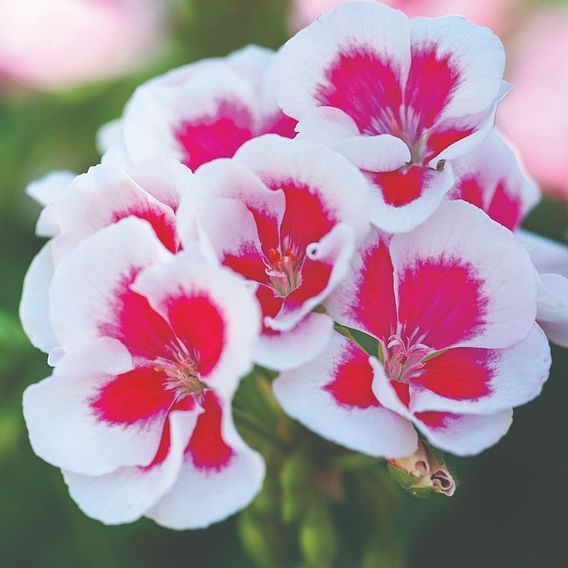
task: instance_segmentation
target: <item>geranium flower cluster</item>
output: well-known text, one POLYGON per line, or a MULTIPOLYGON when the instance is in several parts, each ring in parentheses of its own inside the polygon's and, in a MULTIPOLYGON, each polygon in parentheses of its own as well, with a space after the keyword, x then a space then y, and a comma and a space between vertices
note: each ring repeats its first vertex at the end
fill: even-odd
POLYGON ((518 229, 540 195, 506 141, 492 128, 497 105, 510 88, 502 79, 505 55, 499 39, 488 30, 457 17, 408 19, 403 13, 372 2, 352 2, 335 8, 292 38, 278 53, 250 46, 227 57, 190 64, 140 86, 119 120, 101 131, 102 162, 79 177, 59 171, 31 185, 29 191, 44 207, 36 231, 49 239, 31 265, 25 281, 20 317, 32 342, 47 353, 54 374, 25 391, 24 412, 34 452, 62 470, 71 495, 85 513, 108 524, 130 522, 144 515, 174 529, 205 527, 248 505, 262 486, 265 469, 262 456, 243 442, 233 423, 231 405, 240 380, 257 365, 279 372, 272 389, 285 412, 318 434, 348 448, 392 461, 415 453, 422 437, 438 448, 459 455, 473 455, 496 443, 511 427, 512 409, 537 397, 550 369, 548 338, 568 346, 568 250, 518 229))

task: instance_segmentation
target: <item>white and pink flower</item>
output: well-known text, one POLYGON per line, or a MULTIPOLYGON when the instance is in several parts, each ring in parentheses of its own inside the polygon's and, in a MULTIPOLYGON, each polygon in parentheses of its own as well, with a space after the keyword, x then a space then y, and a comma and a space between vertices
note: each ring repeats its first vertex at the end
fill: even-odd
POLYGON ((332 329, 332 320, 326 315, 313 312, 346 274, 356 243, 363 239, 369 227, 365 206, 370 194, 366 181, 360 172, 342 156, 321 145, 291 140, 274 135, 267 135, 247 143, 237 151, 233 160, 217 160, 201 167, 195 174, 195 186, 184 198, 178 214, 179 229, 183 241, 188 244, 197 240, 216 259, 253 283, 264 317, 263 333, 256 356, 257 363, 276 369, 291 368, 307 361, 323 348, 332 329))
POLYGON ((521 241, 529 251, 535 267, 539 273, 539 285, 537 321, 551 341, 563 346, 568 346, 568 247, 519 229, 526 216, 537 203, 540 197, 540 190, 525 171, 516 152, 498 133, 494 131, 486 141, 474 150, 469 155, 454 162, 454 169, 456 180, 454 188, 450 191, 450 198, 464 200, 482 209, 494 220, 511 230, 516 231, 521 241))
POLYGON ((453 185, 450 160, 468 153, 488 135, 493 123, 497 104, 510 87, 502 81, 505 60, 504 49, 498 38, 490 31, 458 17, 408 19, 403 13, 373 2, 348 2, 325 14, 289 41, 278 54, 274 67, 275 86, 278 101, 285 113, 300 121, 297 128, 303 137, 323 142, 342 152, 364 171, 375 189, 376 196, 372 203, 373 221, 379 228, 392 232, 408 231, 431 215, 453 185))
POLYGON ((371 357, 353 341, 336 333, 324 353, 303 368, 283 373, 274 384, 276 396, 288 413, 319 433, 349 447, 375 455, 398 457, 414 452, 417 440, 411 422, 437 447, 459 455, 475 454, 497 442, 508 431, 512 416, 511 409, 536 397, 547 377, 551 356, 546 338, 536 323, 537 275, 526 252, 513 233, 497 224, 473 206, 462 202, 447 202, 425 223, 408 233, 391 237, 374 230, 357 257, 349 275, 325 304, 333 319, 374 339, 377 353, 371 357))
POLYGON ((294 129, 296 121, 283 114, 275 100, 273 88, 267 72, 274 54, 270 50, 250 45, 224 58, 208 59, 174 70, 139 87, 125 109, 123 117, 101 136, 101 145, 105 155, 103 159, 134 163, 158 156, 174 157, 194 171, 203 164, 218 158, 230 158, 244 142, 266 133, 275 133, 292 138, 296 135, 294 129))
POLYGON ((124 218, 133 216, 148 221, 165 247, 175 254, 180 246, 175 219, 175 213, 182 195, 191 184, 191 172, 173 159, 155 159, 142 162, 126 171, 111 164, 97 165, 86 173, 76 177, 69 172, 55 172, 29 185, 28 193, 44 206, 37 223, 36 232, 39 236, 50 238, 32 262, 24 281, 22 301, 20 307, 20 319, 33 345, 50 354, 53 361, 62 353, 51 328, 49 292, 54 271, 60 260, 82 240, 89 235, 124 218))
POLYGON ((225 269, 208 264, 196 250, 174 255, 163 246, 148 222, 128 217, 84 239, 60 261, 50 290, 53 330, 65 353, 51 377, 25 390, 24 412, 34 451, 48 462, 62 469, 72 496, 86 514, 109 524, 134 521, 143 514, 170 528, 197 528, 218 521, 246 505, 261 487, 264 471, 262 459, 242 442, 232 423, 230 404, 240 378, 250 370, 260 322, 257 304, 242 280, 225 269))
POLYGON ((455 183, 449 195, 451 199, 462 199, 484 210, 492 219, 513 231, 519 228, 527 215, 536 205, 541 197, 539 188, 524 170, 517 153, 511 146, 497 131, 493 131, 485 141, 466 156, 455 160, 453 164, 455 183))

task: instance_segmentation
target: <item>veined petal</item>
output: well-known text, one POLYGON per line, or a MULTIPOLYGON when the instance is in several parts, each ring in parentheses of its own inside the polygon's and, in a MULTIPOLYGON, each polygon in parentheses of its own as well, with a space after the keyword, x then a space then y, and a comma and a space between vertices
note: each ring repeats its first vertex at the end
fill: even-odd
POLYGON ((349 2, 328 12, 288 41, 276 57, 275 78, 278 101, 285 113, 302 120, 312 109, 322 106, 329 106, 341 109, 356 122, 360 131, 370 131, 375 134, 381 133, 376 123, 382 121, 389 110, 398 109, 402 100, 402 89, 410 63, 410 40, 408 19, 403 13, 375 3, 349 2))
POLYGON ((361 136, 354 120, 342 110, 332 107, 319 107, 310 113, 298 123, 297 129, 299 133, 298 139, 322 143, 344 155, 352 163, 361 169, 373 171, 390 171, 395 170, 411 160, 411 154, 407 145, 398 137, 388 134, 361 136))
POLYGON ((133 370, 132 359, 124 347, 114 340, 100 339, 87 348, 67 354, 59 363, 51 377, 27 388, 24 394, 24 414, 34 452, 49 463, 67 470, 88 475, 103 475, 123 466, 146 465, 150 463, 158 447, 167 410, 173 401, 172 393, 165 399, 161 383, 153 387, 133 370), (131 374, 134 380, 123 380, 131 374))
POLYGON ((525 404, 538 396, 548 376, 551 361, 550 350, 545 335, 536 324, 526 338, 508 349, 490 349, 464 348, 450 349, 427 361, 421 374, 411 381, 414 386, 410 407, 413 412, 430 411, 439 411, 474 414, 490 414, 525 404))
POLYGON ((134 291, 148 299, 152 308, 168 322, 176 336, 197 359, 200 373, 206 383, 224 396, 232 395, 241 377, 252 367, 253 355, 260 329, 260 312, 252 291, 245 284, 243 280, 227 269, 210 264, 196 251, 180 253, 168 263, 153 266, 141 272, 132 287, 134 291))
POLYGON ((440 449, 459 456, 466 456, 475 455, 496 444, 508 431, 511 425, 513 414, 512 410, 506 410, 494 414, 482 415, 456 414, 440 412, 424 412, 415 414, 415 424, 431 443, 440 449))
POLYGON ((364 332, 377 338, 387 338, 392 334, 396 332, 397 320, 393 281, 393 268, 389 250, 389 237, 372 228, 366 241, 359 247, 359 251, 352 260, 350 268, 345 277, 325 301, 325 306, 333 319, 344 325, 364 332))
POLYGON ((365 172, 375 191, 375 199, 368 206, 371 210, 371 221, 377 227, 387 232, 396 233, 406 232, 416 227, 427 219, 438 207, 451 188, 454 182, 453 172, 450 164, 446 163, 442 171, 417 165, 392 171, 382 172, 369 171, 365 172))
POLYGON ((424 159, 430 167, 437 167, 441 160, 452 160, 466 155, 484 142, 491 133, 494 127, 496 114, 499 103, 510 91, 512 86, 505 81, 501 81, 501 86, 497 96, 490 106, 478 113, 440 120, 429 132, 426 141, 426 148, 424 159))
POLYGON ((164 424, 160 446, 154 463, 148 467, 124 467, 105 475, 96 476, 73 473, 64 470, 64 478, 71 496, 85 514, 108 525, 113 525, 132 522, 144 515, 172 488, 180 474, 183 462, 184 449, 198 419, 198 412, 175 411, 170 413, 169 418, 164 424))
POLYGON ((394 236, 389 247, 395 271, 395 289, 397 294, 398 318, 406 336, 435 349, 442 349, 452 346, 499 348, 511 346, 527 336, 533 325, 536 313, 536 273, 526 252, 512 233, 490 219, 476 207, 460 201, 443 203, 430 219, 412 232, 394 236))
POLYGON ((230 404, 210 394, 204 403, 204 411, 199 417, 191 438, 185 450, 184 461, 176 482, 171 489, 146 515, 161 525, 173 529, 183 529, 204 528, 215 522, 221 521, 249 504, 261 488, 265 471, 263 460, 258 453, 250 449, 242 440, 235 429, 231 414, 230 404))
POLYGON ((412 61, 406 87, 405 98, 406 102, 423 128, 432 126, 439 120, 475 114, 492 105, 499 92, 505 64, 505 50, 499 38, 487 28, 479 26, 457 15, 432 19, 428 18, 414 18, 410 20, 410 33, 412 49, 412 61))
POLYGON ((135 217, 145 220, 151 225, 162 244, 172 252, 176 251, 179 245, 175 226, 175 217, 172 209, 158 201, 136 184, 132 178, 123 171, 113 166, 100 165, 90 169, 88 173, 76 178, 72 190, 66 198, 59 201, 55 206, 61 230, 61 235, 54 240, 53 249, 57 262, 84 238, 113 223, 127 217, 135 217))
POLYGON ((302 269, 302 282, 298 287, 284 298, 281 310, 275 317, 265 318, 265 323, 273 329, 281 331, 289 330, 313 309, 317 307, 343 278, 349 269, 349 264, 354 252, 355 241, 352 228, 344 224, 338 224, 317 243, 313 243, 308 246, 307 254, 302 269))
POLYGON ((129 288, 140 270, 157 262, 165 262, 172 257, 160 242, 149 224, 139 219, 126 218, 84 239, 69 253, 63 257, 54 276, 50 292, 51 314, 54 332, 64 350, 72 350, 88 346, 95 338, 110 337, 120 340, 133 355, 152 359, 163 354, 162 348, 172 340, 171 330, 165 321, 151 309, 146 299, 129 288))
POLYGON ((369 357, 354 344, 335 332, 326 349, 311 362, 297 369, 282 373, 273 383, 275 395, 287 413, 321 436, 354 450, 377 456, 400 457, 410 454, 415 450, 417 441, 416 433, 408 421, 380 405, 373 393, 371 387, 376 370, 369 364, 369 357))
POLYGON ((517 229, 526 215, 536 204, 540 197, 540 191, 534 182, 524 171, 515 152, 495 130, 485 142, 465 157, 454 161, 453 165, 456 181, 451 193, 452 198, 462 199, 485 210, 491 218, 512 230, 517 229))

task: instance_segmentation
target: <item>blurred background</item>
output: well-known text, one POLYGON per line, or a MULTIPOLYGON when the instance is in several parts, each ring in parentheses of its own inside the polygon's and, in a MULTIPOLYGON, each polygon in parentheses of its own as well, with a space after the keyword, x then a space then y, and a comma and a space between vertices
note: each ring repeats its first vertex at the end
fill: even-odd
MULTIPOLYGON (((22 389, 49 374, 44 355, 30 347, 18 323, 17 312, 23 275, 42 242, 33 235, 38 209, 24 193, 25 184, 55 168, 82 172, 99 160, 94 143, 98 127, 119 115, 133 88, 149 77, 199 58, 226 54, 250 42, 275 48, 322 11, 340 2, 323 0, 0 0, 0 567, 135 567, 168 566, 178 562, 201 567, 252 567, 241 547, 235 518, 205 531, 175 533, 144 521, 128 526, 108 528, 83 516, 69 497, 59 472, 32 455, 21 414, 22 389)), ((418 567, 566 567, 568 456, 566 405, 568 398, 568 351, 554 348, 552 376, 539 400, 517 411, 511 432, 498 446, 473 459, 450 459, 461 483, 456 496, 416 500, 397 491, 395 507, 383 509, 383 525, 376 538, 400 543, 404 558, 395 553, 364 563, 365 568, 400 566, 418 567)), ((498 124, 519 147, 528 168, 540 183, 547 198, 529 217, 526 228, 565 242, 568 218, 568 1, 484 0, 391 0, 386 3, 415 15, 462 14, 495 30, 506 44, 508 55, 507 78, 515 87, 499 111, 498 124)), ((356 496, 349 496, 333 508, 338 529, 339 567, 361 566, 362 542, 374 525, 374 511, 356 496)), ((259 535, 271 544, 269 533, 259 535)))

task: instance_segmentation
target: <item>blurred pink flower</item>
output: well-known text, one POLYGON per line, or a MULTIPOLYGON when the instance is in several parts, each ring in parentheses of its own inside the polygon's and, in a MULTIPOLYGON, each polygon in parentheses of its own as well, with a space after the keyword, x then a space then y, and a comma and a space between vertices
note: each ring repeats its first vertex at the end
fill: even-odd
POLYGON ((19 83, 33 88, 48 89, 80 83, 89 80, 114 76, 125 72, 145 61, 159 43, 156 39, 161 35, 164 11, 158 8, 161 3, 144 0, 0 0, 0 83, 19 83))
MULTIPOLYGON (((497 33, 503 33, 510 24, 510 17, 514 8, 527 0, 391 0, 381 0, 382 3, 403 11, 410 17, 420 16, 435 17, 449 15, 462 15, 478 24, 490 27, 497 33)), ((296 30, 306 25, 323 12, 347 0, 293 0, 293 11, 291 25, 292 29, 296 30)))
POLYGON ((568 10, 549 10, 532 19, 525 29, 517 37, 511 46, 510 52, 512 61, 509 80, 513 83, 514 89, 501 105, 498 117, 498 124, 518 146, 529 171, 547 190, 568 200, 568 113, 565 108, 568 92, 568 68, 565 63, 568 50, 568 10))

